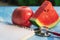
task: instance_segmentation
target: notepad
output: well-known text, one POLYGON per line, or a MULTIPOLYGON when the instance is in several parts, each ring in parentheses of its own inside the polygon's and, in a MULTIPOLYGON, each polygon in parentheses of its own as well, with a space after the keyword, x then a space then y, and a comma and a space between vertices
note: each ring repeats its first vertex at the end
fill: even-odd
POLYGON ((26 40, 34 35, 34 30, 29 28, 25 28, 19 27, 15 25, 10 25, 2 23, 0 23, 0 40, 26 40))

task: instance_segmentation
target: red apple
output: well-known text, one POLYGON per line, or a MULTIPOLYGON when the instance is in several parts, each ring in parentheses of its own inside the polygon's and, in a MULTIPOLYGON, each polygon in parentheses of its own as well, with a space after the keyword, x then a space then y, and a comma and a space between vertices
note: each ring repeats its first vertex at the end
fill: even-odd
POLYGON ((20 25, 18 26, 23 26, 30 27, 31 24, 29 20, 30 18, 33 14, 33 12, 29 7, 25 6, 21 6, 17 8, 16 8, 13 13, 12 16, 12 20, 13 24, 20 25))

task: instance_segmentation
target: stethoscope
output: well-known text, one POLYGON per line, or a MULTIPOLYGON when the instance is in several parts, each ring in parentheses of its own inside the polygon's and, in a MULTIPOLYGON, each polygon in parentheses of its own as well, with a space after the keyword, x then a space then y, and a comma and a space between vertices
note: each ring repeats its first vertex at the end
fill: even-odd
POLYGON ((42 37, 51 37, 60 38, 60 33, 54 31, 54 32, 50 30, 48 30, 50 29, 45 27, 45 26, 41 27, 43 28, 39 27, 35 29, 34 28, 35 34, 36 35, 42 37), (54 36, 50 35, 52 34, 56 36, 54 36))

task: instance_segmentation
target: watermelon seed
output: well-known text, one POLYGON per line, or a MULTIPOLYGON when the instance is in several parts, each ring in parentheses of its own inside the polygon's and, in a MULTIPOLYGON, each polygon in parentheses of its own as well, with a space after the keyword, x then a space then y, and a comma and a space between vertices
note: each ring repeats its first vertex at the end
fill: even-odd
POLYGON ((44 9, 44 12, 48 12, 49 10, 50 9, 46 9, 45 11, 44 9))

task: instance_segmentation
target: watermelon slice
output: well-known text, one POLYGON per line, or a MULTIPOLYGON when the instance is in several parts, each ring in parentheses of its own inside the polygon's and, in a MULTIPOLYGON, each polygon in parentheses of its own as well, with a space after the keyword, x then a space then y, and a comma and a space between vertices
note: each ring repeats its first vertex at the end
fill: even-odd
POLYGON ((33 17, 30 18, 30 22, 31 20, 32 24, 36 24, 35 25, 40 27, 45 26, 48 28, 52 28, 53 27, 57 24, 59 20, 59 16, 58 15, 54 9, 51 3, 52 2, 46 1, 44 2, 43 3, 38 9, 33 16, 33 17))

